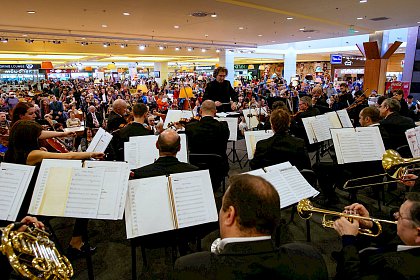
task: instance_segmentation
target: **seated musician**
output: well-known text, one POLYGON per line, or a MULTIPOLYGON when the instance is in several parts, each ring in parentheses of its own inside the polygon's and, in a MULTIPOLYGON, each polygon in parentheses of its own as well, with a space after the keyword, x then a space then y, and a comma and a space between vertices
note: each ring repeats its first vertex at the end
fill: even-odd
MULTIPOLYGON (((342 248, 341 255, 338 262, 336 279, 344 280, 357 279, 419 279, 420 273, 420 193, 409 193, 405 202, 400 206, 399 211, 394 214, 397 224, 397 234, 403 244, 397 245, 390 245, 383 248, 374 248, 370 247, 363 250, 358 246, 358 240, 359 228, 372 229, 377 232, 376 225, 370 221, 354 219, 350 221, 343 217, 334 222, 334 228, 342 238, 342 248)), ((356 203, 346 207, 346 210, 356 211, 358 215, 365 217, 369 217, 369 213, 363 205, 356 203)))
POLYGON ((127 122, 125 118, 124 117, 126 113, 128 104, 127 106, 127 102, 121 99, 116 99, 112 105, 112 110, 109 114, 107 121, 107 128, 106 130, 111 133, 116 130, 120 128, 120 126, 124 126, 127 122))
POLYGON ((305 145, 304 140, 290 135, 288 131, 290 124, 290 116, 288 112, 282 109, 276 109, 271 114, 270 119, 271 127, 275 134, 271 137, 267 139, 258 141, 256 147, 255 153, 253 158, 250 162, 251 169, 256 169, 284 162, 289 161, 300 170, 305 169, 310 169, 310 160, 305 145))
POLYGON ((245 174, 232 177, 230 185, 223 198, 222 207, 219 213, 219 220, 220 238, 213 243, 211 251, 199 252, 179 258, 175 264, 174 279, 324 279, 328 278, 326 267, 321 255, 310 246, 303 244, 286 244, 277 249, 273 243, 272 238, 280 222, 280 198, 278 193, 270 183, 260 177, 245 174))

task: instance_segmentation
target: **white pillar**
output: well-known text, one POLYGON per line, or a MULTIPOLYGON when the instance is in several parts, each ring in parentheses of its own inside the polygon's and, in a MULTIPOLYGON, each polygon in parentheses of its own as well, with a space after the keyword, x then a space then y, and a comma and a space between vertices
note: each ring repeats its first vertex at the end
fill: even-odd
POLYGON ((296 64, 297 56, 296 51, 293 47, 289 47, 285 52, 284 59, 284 77, 282 78, 286 79, 287 83, 290 83, 292 78, 294 78, 296 75, 296 64))
POLYGON ((160 78, 157 78, 155 79, 159 86, 161 86, 164 80, 168 81, 168 63, 166 62, 155 62, 154 65, 154 71, 160 71, 160 78))
POLYGON ((230 81, 233 87, 234 75, 234 53, 224 50, 221 50, 219 54, 219 65, 227 68, 228 72, 228 74, 226 78, 226 80, 230 81))

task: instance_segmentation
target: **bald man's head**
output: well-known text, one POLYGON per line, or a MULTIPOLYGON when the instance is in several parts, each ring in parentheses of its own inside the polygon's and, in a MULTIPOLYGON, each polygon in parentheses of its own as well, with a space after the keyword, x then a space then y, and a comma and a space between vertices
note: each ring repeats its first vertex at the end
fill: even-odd
POLYGON ((125 100, 121 99, 116 99, 113 103, 112 107, 114 112, 115 112, 121 115, 124 115, 127 108, 127 104, 125 100))
POLYGON ((207 100, 203 102, 201 106, 201 115, 204 116, 210 116, 208 115, 214 116, 216 113, 216 106, 214 101, 210 100, 207 100))
POLYGON ((159 135, 156 145, 159 150, 160 157, 161 156, 176 156, 177 153, 180 149, 180 137, 176 131, 169 129, 164 131, 159 135))

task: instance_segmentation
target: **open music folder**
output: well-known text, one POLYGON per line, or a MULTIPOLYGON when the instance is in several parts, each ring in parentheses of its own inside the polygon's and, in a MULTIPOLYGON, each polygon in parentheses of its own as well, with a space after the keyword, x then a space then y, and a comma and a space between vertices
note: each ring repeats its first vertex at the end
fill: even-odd
MULTIPOLYGON (((130 137, 128 142, 124 142, 124 159, 129 165, 129 169, 134 169, 138 168, 154 163, 155 160, 159 158, 159 151, 156 147, 157 135, 149 135, 143 136, 130 137)), ((188 162, 187 138, 185 134, 179 134, 181 143, 181 148, 176 156, 180 162, 188 162)))
POLYGON ((346 109, 337 111, 330 112, 312 117, 303 118, 302 121, 309 140, 309 143, 312 144, 332 139, 331 137, 330 129, 340 128, 353 127, 347 111, 346 109))
POLYGON ((197 171, 173 174, 169 176, 160 176, 134 180, 129 180, 129 188, 125 210, 125 214, 127 238, 131 238, 202 224, 217 221, 218 217, 210 177, 208 170, 197 171))
POLYGON ((168 110, 164 123, 163 128, 166 129, 170 123, 178 122, 183 118, 189 119, 192 117, 194 117, 193 111, 189 110, 168 110))
POLYGON ((105 152, 105 151, 113 137, 112 134, 109 133, 102 128, 99 128, 99 129, 92 140, 86 151, 87 152, 105 152))
POLYGON ((245 139, 248 157, 250 161, 253 157, 255 153, 257 142, 261 140, 267 139, 274 135, 274 132, 271 130, 264 131, 260 130, 261 131, 245 131, 244 135, 245 139))
POLYGON ((237 141, 238 135, 238 118, 234 117, 221 117, 217 118, 214 118, 219 121, 223 121, 227 122, 230 134, 229 135, 229 141, 237 141))
POLYGON ((310 185, 302 175, 296 167, 291 165, 289 161, 275 165, 266 167, 248 172, 245 174, 249 174, 262 177, 272 184, 279 194, 280 198, 280 207, 284 208, 299 202, 302 199, 316 196, 320 193, 310 185))
POLYGON ((0 220, 9 221, 16 221, 17 216, 18 214, 32 177, 35 167, 31 166, 1 162, 0 165, 0 220))
POLYGON ((413 157, 420 157, 420 128, 418 125, 417 127, 407 130, 405 133, 410 150, 413 157))
POLYGON ((67 160, 45 159, 42 162, 30 204, 29 213, 35 215, 81 218, 106 219, 115 220, 122 219, 122 210, 124 207, 128 181, 130 171, 126 162, 85 162, 85 167, 82 167, 82 161, 78 160, 67 160))
POLYGON ((337 158, 338 164, 342 164, 356 162, 370 161, 381 160, 385 150, 385 149, 378 125, 371 127, 360 127, 352 128, 332 129, 331 132, 333 142, 337 158))

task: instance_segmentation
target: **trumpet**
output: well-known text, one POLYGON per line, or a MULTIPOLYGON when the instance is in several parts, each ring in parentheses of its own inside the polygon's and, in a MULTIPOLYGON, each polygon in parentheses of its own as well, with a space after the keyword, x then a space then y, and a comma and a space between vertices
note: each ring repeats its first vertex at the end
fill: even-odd
POLYGON ((327 215, 340 217, 344 217, 350 220, 353 219, 358 219, 370 221, 376 224, 377 228, 377 232, 373 232, 372 230, 368 229, 359 228, 359 234, 366 235, 366 236, 375 237, 379 236, 382 232, 382 227, 381 223, 397 224, 397 221, 392 221, 386 220, 367 217, 362 217, 357 215, 344 213, 322 209, 314 207, 311 202, 307 199, 303 199, 298 203, 297 207, 297 211, 300 217, 305 220, 311 218, 313 213, 320 213, 324 214, 322 221, 322 226, 326 228, 333 228, 334 220, 327 220, 327 215))
POLYGON ((70 279, 73 275, 73 269, 71 264, 65 256, 60 255, 53 242, 48 238, 49 234, 41 229, 28 227, 25 232, 19 232, 14 230, 17 224, 12 223, 3 229, 0 246, 0 252, 4 254, 8 259, 12 268, 25 279, 70 279))
POLYGON ((393 182, 398 182, 409 172, 415 171, 419 168, 409 168, 410 165, 414 165, 420 162, 420 158, 402 158, 399 153, 394 150, 386 150, 382 158, 382 166, 385 172, 380 174, 347 180, 342 189, 352 189, 365 187, 369 186, 382 185, 387 184, 393 182), (383 182, 364 184, 352 186, 348 186, 349 183, 380 177, 384 177, 385 176, 389 177, 393 179, 383 182))

